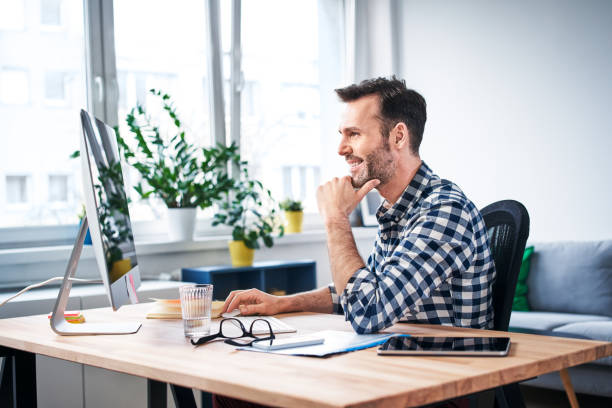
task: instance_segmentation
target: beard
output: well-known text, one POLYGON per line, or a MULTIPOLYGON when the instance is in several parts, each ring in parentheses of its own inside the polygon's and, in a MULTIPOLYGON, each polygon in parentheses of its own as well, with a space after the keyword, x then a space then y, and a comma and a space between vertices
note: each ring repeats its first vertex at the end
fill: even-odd
MULTIPOLYGON (((354 176, 351 180, 353 188, 358 189, 362 187, 366 183, 371 180, 376 179, 380 181, 380 185, 384 185, 394 175, 396 166, 391 154, 388 143, 387 144, 384 139, 380 146, 373 151, 367 154, 365 158, 365 168, 361 173, 354 176)), ((360 157, 355 156, 353 157, 361 159, 360 157)))

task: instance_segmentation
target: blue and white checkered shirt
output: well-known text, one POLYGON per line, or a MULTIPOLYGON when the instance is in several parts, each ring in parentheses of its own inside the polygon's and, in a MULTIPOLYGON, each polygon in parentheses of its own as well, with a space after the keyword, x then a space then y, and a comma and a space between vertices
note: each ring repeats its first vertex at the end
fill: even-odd
POLYGON ((493 328, 492 287, 495 276, 495 267, 489 247, 486 228, 480 212, 454 183, 441 179, 423 162, 415 176, 397 202, 389 209, 386 200, 376 214, 380 226, 374 248, 367 262, 367 266, 356 271, 350 278, 344 291, 338 297, 333 282, 329 287, 336 313, 344 314, 357 333, 367 333, 379 331, 400 321, 448 325, 475 328, 493 328))

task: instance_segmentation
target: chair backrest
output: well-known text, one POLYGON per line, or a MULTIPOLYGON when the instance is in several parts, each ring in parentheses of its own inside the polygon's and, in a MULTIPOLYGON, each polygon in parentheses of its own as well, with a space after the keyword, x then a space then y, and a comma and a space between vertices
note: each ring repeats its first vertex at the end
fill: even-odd
POLYGON ((490 204, 481 210, 488 233, 489 242, 496 269, 496 277, 493 288, 494 330, 507 331, 508 329, 511 311, 516 285, 529 232, 529 216, 527 210, 520 202, 512 200, 504 200, 490 204))

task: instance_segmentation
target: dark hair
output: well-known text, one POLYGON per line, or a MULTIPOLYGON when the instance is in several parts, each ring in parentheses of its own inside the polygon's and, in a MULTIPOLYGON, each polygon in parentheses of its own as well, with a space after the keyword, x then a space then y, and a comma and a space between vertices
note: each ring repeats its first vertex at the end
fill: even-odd
POLYGON ((417 92, 406 87, 405 81, 394 76, 389 79, 382 77, 365 80, 360 83, 334 90, 343 102, 351 102, 365 96, 376 94, 380 101, 380 110, 381 132, 384 137, 388 136, 391 130, 400 122, 404 122, 410 132, 410 148, 414 154, 418 154, 423 135, 426 118, 426 103, 424 98, 417 92))

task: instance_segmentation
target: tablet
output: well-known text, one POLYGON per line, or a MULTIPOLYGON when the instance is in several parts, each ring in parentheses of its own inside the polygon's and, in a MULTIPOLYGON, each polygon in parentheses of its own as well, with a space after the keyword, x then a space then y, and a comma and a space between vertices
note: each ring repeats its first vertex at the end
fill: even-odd
POLYGON ((452 356, 503 356, 507 355, 510 347, 510 338, 506 337, 425 337, 397 336, 389 339, 378 348, 378 354, 383 355, 419 355, 452 356))

